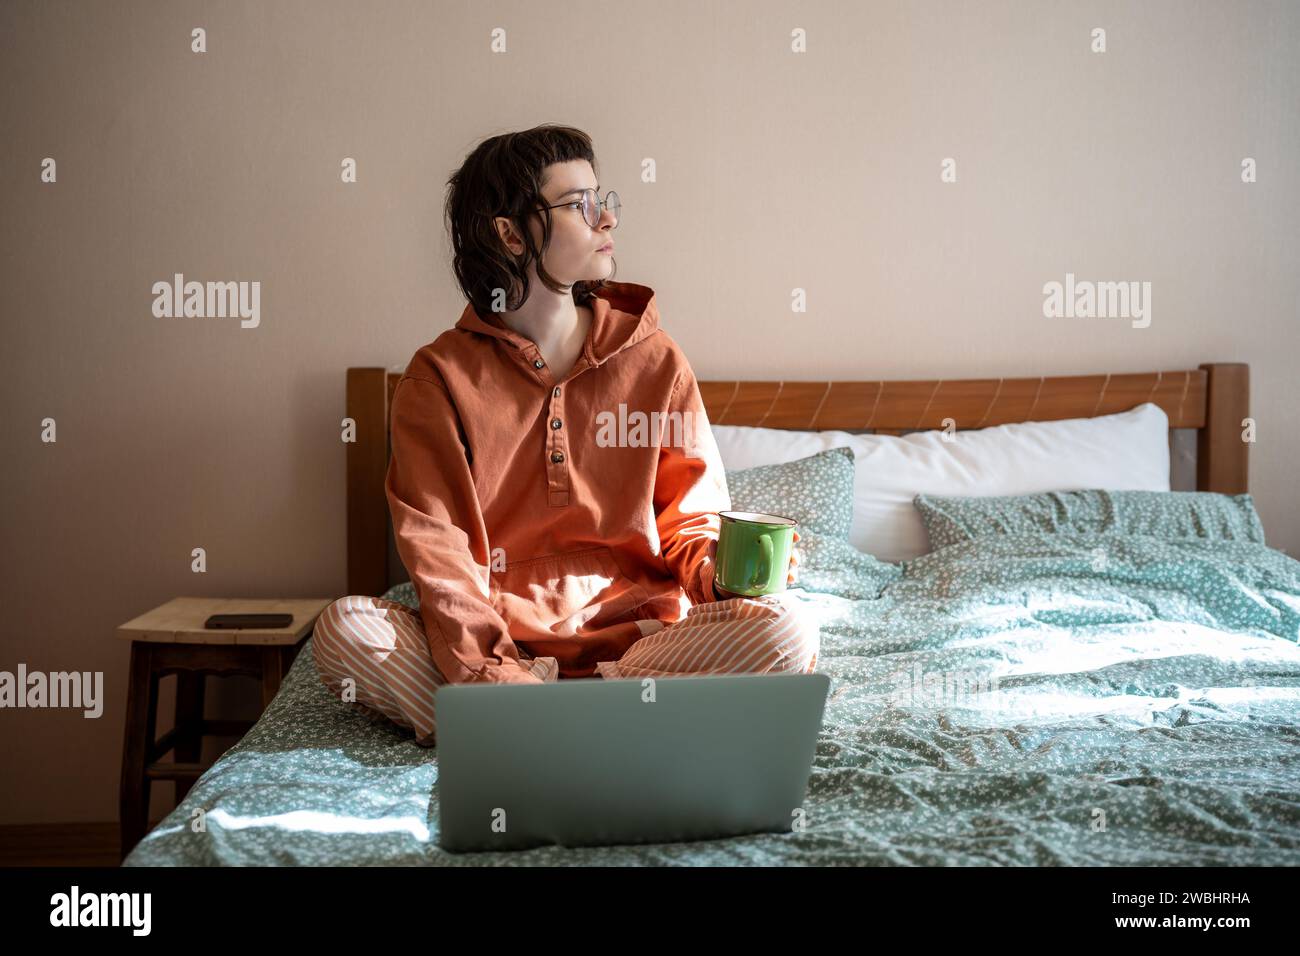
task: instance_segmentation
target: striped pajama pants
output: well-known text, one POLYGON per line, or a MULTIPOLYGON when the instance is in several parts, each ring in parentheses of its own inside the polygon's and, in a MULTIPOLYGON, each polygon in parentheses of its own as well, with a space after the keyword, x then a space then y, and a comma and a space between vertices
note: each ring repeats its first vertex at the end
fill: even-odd
MULTIPOLYGON (((312 642, 315 662, 322 681, 334 695, 372 719, 388 721, 414 731, 416 744, 436 746, 435 693, 447 681, 432 660, 419 614, 405 605, 370 596, 347 596, 329 605, 315 624, 312 642)), ((665 626, 659 621, 638 621, 643 634, 618 660, 597 663, 597 676, 610 679, 681 676, 724 673, 811 673, 815 668, 820 639, 817 626, 786 593, 757 598, 738 598, 692 606, 682 620, 665 626)), ((553 656, 534 658, 518 645, 520 661, 545 682, 558 681, 558 663, 553 656)))

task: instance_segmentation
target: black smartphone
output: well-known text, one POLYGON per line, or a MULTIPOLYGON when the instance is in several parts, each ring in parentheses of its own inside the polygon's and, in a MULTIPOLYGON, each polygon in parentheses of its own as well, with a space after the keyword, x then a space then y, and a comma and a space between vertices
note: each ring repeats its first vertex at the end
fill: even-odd
POLYGON ((249 613, 237 614, 213 614, 205 622, 205 629, 249 629, 254 628, 271 629, 288 627, 292 623, 293 615, 288 613, 249 613))

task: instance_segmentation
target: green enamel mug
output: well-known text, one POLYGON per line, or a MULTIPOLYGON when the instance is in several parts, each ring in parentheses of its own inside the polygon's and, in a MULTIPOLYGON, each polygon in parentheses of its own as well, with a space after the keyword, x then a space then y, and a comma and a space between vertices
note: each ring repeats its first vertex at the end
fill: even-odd
POLYGON ((727 511, 719 513, 721 524, 715 567, 715 581, 718 587, 734 594, 752 597, 785 591, 797 522, 784 516, 752 512, 727 511))

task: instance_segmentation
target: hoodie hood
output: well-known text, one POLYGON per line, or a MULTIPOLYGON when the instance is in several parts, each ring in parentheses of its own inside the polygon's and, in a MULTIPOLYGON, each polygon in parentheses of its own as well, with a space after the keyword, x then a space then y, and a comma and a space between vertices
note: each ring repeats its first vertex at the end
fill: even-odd
MULTIPOLYGON (((654 291, 649 287, 627 282, 611 282, 596 291, 589 304, 593 311, 593 320, 582 353, 593 367, 600 365, 616 354, 638 343, 659 329, 659 319, 654 291)), ((471 303, 467 304, 455 327, 465 332, 497 338, 505 345, 519 351, 535 347, 530 340, 506 326, 498 313, 479 315, 471 303)))

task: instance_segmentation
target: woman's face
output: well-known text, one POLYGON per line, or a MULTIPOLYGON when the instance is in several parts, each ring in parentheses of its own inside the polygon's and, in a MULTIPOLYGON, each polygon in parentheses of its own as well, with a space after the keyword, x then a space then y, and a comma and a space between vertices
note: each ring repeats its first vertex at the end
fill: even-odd
MULTIPOLYGON (((612 230, 616 221, 614 215, 602 207, 596 228, 588 224, 583 214, 581 190, 589 188, 597 189, 598 198, 604 198, 591 165, 584 159, 549 165, 543 173, 542 204, 551 207, 551 240, 543 258, 544 267, 560 283, 570 285, 579 281, 596 281, 607 278, 613 270, 613 245, 612 230)), ((524 248, 521 238, 507 219, 499 216, 496 221, 502 240, 513 255, 521 254, 524 248)), ((539 208, 528 224, 537 247, 541 245, 544 213, 539 208)), ((535 273, 535 263, 529 269, 535 273)))

